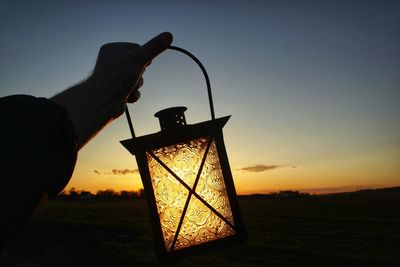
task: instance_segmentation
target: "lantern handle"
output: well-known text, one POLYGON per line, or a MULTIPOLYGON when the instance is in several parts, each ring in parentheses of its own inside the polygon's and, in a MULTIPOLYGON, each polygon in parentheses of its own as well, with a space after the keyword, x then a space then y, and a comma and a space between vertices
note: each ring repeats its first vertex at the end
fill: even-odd
MULTIPOLYGON (((209 78, 207 73, 203 65, 193 54, 186 50, 182 48, 174 46, 169 46, 168 49, 178 51, 188 56, 194 61, 195 61, 200 68, 203 73, 205 80, 206 80, 207 90, 209 102, 211 117, 212 120, 215 120, 214 106, 213 103, 211 87, 209 78)), ((128 108, 126 105, 125 112, 132 138, 135 138, 135 134, 128 108)))

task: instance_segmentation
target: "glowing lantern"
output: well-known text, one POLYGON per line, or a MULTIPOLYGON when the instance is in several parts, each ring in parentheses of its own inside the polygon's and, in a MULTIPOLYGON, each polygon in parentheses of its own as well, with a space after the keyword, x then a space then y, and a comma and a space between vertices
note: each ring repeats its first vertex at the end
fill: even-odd
POLYGON ((200 62, 188 51, 175 47, 170 48, 184 53, 196 61, 202 70, 206 79, 212 120, 187 126, 184 112, 187 107, 174 107, 159 111, 154 115, 160 119, 161 132, 139 137, 135 137, 128 109, 126 113, 133 138, 120 142, 136 157, 137 163, 144 187, 152 222, 158 256, 163 260, 171 259, 207 249, 212 249, 232 243, 243 242, 247 237, 241 216, 223 139, 222 129, 228 120, 230 116, 215 119, 208 75, 200 62))

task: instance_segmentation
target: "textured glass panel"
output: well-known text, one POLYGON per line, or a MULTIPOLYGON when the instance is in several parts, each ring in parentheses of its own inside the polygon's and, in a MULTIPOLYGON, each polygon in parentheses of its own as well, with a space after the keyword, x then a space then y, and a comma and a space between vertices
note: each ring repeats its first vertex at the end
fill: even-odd
POLYGON ((182 226, 178 235, 177 241, 175 245, 174 250, 180 249, 218 239, 235 234, 235 231, 218 216, 200 201, 198 199, 196 196, 192 195, 182 226))
MULTIPOLYGON (((147 152, 147 158, 158 211, 160 217, 162 230, 166 247, 168 251, 170 251, 185 204, 189 195, 189 191, 153 157, 147 152)), ((177 238, 174 249, 179 249, 206 242, 235 234, 234 230, 217 215, 196 197, 192 195, 177 238)), ((196 178, 209 140, 205 138, 201 138, 191 141, 157 149, 151 152, 169 168, 192 189, 196 178)), ((195 192, 233 225, 233 218, 216 149, 214 140, 210 146, 206 158, 195 192)))
POLYGON ((222 172, 216 148, 215 141, 213 141, 208 152, 206 160, 200 178, 198 186, 196 188, 195 192, 229 221, 229 222, 233 224, 233 218, 231 208, 229 202, 222 172))
POLYGON ((148 154, 148 163, 151 175, 151 181, 153 186, 157 207, 166 248, 169 251, 173 241, 182 213, 189 191, 165 169, 153 158, 148 154))
MULTIPOLYGON (((151 151, 157 157, 166 165, 180 178, 189 186, 192 187, 194 183, 197 174, 206 148, 207 147, 208 139, 204 138, 198 138, 200 139, 193 140, 186 143, 182 143, 165 147, 151 151)), ((153 172, 152 167, 156 167, 159 172, 167 172, 163 175, 170 175, 161 165, 156 162, 157 167, 148 165, 153 178, 153 172)), ((161 173, 155 172, 154 175, 161 178, 166 176, 159 177, 161 173)), ((149 155, 148 158, 149 161, 149 155)))

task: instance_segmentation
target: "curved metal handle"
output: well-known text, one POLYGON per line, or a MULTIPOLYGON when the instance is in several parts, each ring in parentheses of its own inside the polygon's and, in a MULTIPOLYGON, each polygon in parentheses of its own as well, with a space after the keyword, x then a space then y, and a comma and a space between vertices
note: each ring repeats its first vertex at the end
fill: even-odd
MULTIPOLYGON (((192 54, 186 50, 179 47, 173 46, 169 46, 168 49, 178 51, 190 57, 191 59, 195 61, 202 71, 206 81, 207 86, 207 90, 209 101, 210 111, 212 120, 215 120, 215 117, 214 108, 212 96, 211 87, 208 75, 204 67, 200 61, 192 54)), ((126 105, 125 112, 132 137, 133 138, 135 138, 135 133, 133 127, 133 126, 129 112, 128 108, 126 105)))

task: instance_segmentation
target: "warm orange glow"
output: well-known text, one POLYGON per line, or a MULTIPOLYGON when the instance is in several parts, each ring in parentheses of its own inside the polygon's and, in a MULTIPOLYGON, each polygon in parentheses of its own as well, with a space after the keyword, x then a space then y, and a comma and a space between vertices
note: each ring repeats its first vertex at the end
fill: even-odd
MULTIPOLYGON (((201 199, 194 195, 189 195, 189 190, 180 182, 149 153, 147 155, 149 168, 158 211, 161 221, 161 225, 165 244, 167 251, 180 249, 188 247, 232 235, 235 233, 226 221, 233 225, 234 224, 231 210, 214 141, 212 141, 198 182, 195 191, 201 199), (217 214, 204 204, 204 201, 213 207, 220 214, 217 214), (184 216, 181 229, 177 229, 182 216, 184 216), (190 197, 186 212, 184 213, 185 204, 189 196, 190 197), (173 245, 175 237, 176 239, 174 246, 173 245), (223 215, 222 219, 219 215, 223 215)), ((209 140, 205 138, 202 138, 188 142, 169 146, 152 151, 152 153, 180 178, 188 186, 193 189, 198 172, 209 140)))
MULTIPOLYGON (((267 193, 282 190, 303 190, 314 193, 353 191, 361 189, 396 186, 400 185, 400 151, 398 146, 384 146, 375 148, 372 154, 364 150, 359 151, 349 146, 343 147, 342 143, 334 142, 330 143, 323 147, 304 148, 293 154, 286 151, 285 140, 275 140, 277 144, 270 142, 266 145, 264 139, 258 140, 255 149, 252 141, 247 139, 245 134, 238 129, 233 130, 231 125, 224 130, 226 146, 236 188, 237 194, 267 193), (259 172, 241 171, 243 167, 252 166, 257 164, 278 165, 276 168, 259 172)), ((86 146, 80 152, 74 174, 66 189, 73 187, 79 190, 87 190, 94 193, 98 190, 112 189, 116 191, 125 190, 138 190, 143 187, 139 173, 117 174, 119 175, 109 174, 114 169, 137 169, 135 158, 115 141, 126 138, 126 122, 123 118, 110 125, 86 146), (101 175, 95 174, 94 170, 98 170, 104 174, 101 175)), ((145 133, 155 131, 152 129, 146 129, 145 133)))

